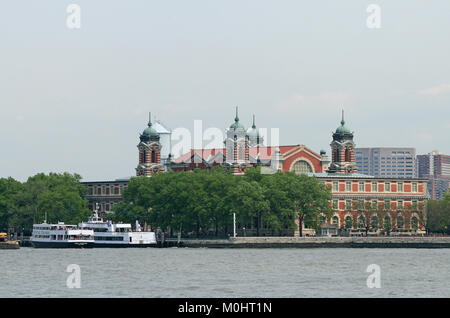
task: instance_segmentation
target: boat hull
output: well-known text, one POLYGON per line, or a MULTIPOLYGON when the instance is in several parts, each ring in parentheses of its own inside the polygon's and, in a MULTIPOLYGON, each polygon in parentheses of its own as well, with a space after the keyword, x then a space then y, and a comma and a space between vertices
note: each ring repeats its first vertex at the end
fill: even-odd
POLYGON ((48 242, 36 241, 32 241, 32 246, 35 248, 93 248, 94 246, 94 242, 48 242))
POLYGON ((157 243, 139 244, 129 244, 111 243, 95 243, 94 246, 94 248, 140 248, 157 247, 157 243))

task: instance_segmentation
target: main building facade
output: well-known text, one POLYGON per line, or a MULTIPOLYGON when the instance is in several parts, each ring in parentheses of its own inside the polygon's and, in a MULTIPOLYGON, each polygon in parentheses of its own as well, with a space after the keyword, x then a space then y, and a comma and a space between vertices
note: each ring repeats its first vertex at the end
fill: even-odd
MULTIPOLYGON (((394 233, 411 232, 420 232, 424 230, 426 221, 425 206, 427 198, 427 179, 414 178, 382 177, 359 173, 355 158, 354 134, 346 127, 343 114, 340 125, 332 135, 331 148, 331 163, 324 150, 317 153, 304 145, 265 146, 262 137, 256 127, 254 117, 252 127, 247 129, 241 124, 236 110, 236 118, 227 130, 223 149, 194 149, 173 160, 166 149, 166 158, 162 161, 161 154, 164 146, 161 142, 161 133, 156 130, 150 118, 147 127, 140 136, 138 147, 138 164, 136 168, 136 176, 149 176, 169 170, 176 171, 190 171, 197 168, 208 169, 218 165, 230 169, 236 175, 242 175, 250 167, 258 166, 267 173, 292 171, 298 174, 306 174, 316 177, 331 190, 332 198, 330 204, 336 213, 327 221, 327 225, 335 228, 335 233, 340 229, 377 233, 384 232, 394 233)), ((95 182, 85 182, 89 189, 88 199, 90 209, 100 203, 100 212, 107 213, 113 211, 113 205, 121 201, 121 194, 126 188, 129 179, 95 182)))

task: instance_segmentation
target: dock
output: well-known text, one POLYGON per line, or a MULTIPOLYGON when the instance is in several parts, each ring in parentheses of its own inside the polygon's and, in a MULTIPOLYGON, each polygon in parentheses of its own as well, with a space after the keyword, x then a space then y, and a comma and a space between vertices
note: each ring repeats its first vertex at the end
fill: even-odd
POLYGON ((0 244, 0 249, 19 249, 20 247, 19 242, 17 241, 1 241, 0 244))

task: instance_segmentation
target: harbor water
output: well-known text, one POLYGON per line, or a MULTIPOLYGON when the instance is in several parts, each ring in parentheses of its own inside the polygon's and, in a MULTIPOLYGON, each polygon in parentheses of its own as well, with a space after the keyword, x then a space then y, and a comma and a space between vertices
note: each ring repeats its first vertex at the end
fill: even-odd
POLYGON ((297 248, 239 249, 189 248, 99 249, 37 249, 24 247, 19 250, 1 250, 0 277, 0 297, 217 297, 221 298, 236 297, 450 297, 450 249, 417 249, 335 248, 301 249, 297 248), (367 284, 368 277, 374 273, 366 271, 370 264, 378 264, 380 271, 380 288, 369 288, 367 284), (68 269, 72 263, 79 266, 79 288, 69 288, 67 282, 74 273, 68 269))

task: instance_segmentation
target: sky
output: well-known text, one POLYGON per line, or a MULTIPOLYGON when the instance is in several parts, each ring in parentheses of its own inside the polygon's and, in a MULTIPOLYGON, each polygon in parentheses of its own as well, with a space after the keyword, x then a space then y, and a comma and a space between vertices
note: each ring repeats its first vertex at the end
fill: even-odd
POLYGON ((194 120, 202 120, 204 129, 211 127, 224 129, 233 123, 237 105, 241 123, 250 128, 255 113, 257 127, 279 128, 280 144, 303 144, 317 152, 323 149, 330 153, 331 134, 338 126, 344 108, 346 125, 354 132, 356 147, 415 147, 419 155, 437 150, 450 155, 450 1, 428 1, 362 1, 237 0, 217 1, 204 0, 132 1, 98 0, 45 0, 40 1, 0 0, 0 177, 11 177, 22 181, 39 172, 67 172, 80 174, 84 181, 117 179, 134 175, 137 164, 139 135, 147 126, 149 112, 171 129, 182 127, 193 130, 194 120), (80 28, 67 28, 68 6, 73 3, 80 6, 80 28), (372 13, 366 9, 372 2, 380 7, 380 28, 368 28, 367 19, 372 13))

